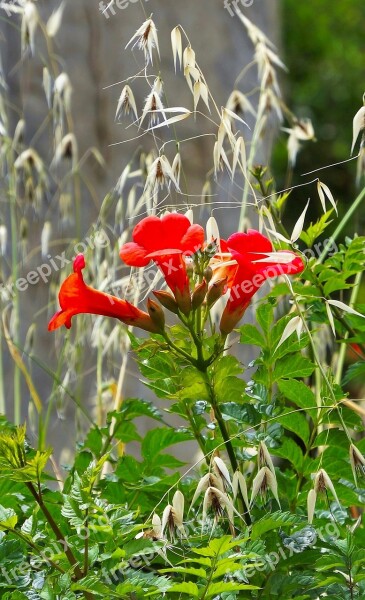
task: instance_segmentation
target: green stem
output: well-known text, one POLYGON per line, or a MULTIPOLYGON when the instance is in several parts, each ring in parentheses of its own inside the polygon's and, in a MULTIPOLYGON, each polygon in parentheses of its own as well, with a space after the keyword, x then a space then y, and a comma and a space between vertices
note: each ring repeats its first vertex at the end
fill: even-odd
MULTIPOLYGON (((335 380, 338 385, 340 385, 345 361, 346 353, 347 348, 345 343, 342 343, 340 349, 337 364, 335 376, 335 380)), ((352 308, 356 302, 358 294, 360 290, 360 285, 363 273, 364 272, 359 272, 356 276, 349 303, 349 306, 352 308)), ((349 330, 346 334, 344 339, 348 338, 349 330)), ((365 353, 364 345, 363 347, 360 343, 359 346, 363 348, 363 352, 365 353)))
POLYGON ((70 564, 74 569, 75 576, 77 580, 82 579, 83 575, 78 562, 69 546, 67 541, 65 537, 55 521, 52 516, 48 509, 44 503, 42 495, 40 491, 38 493, 32 482, 29 482, 25 484, 29 490, 38 504, 51 528, 55 535, 57 540, 61 545, 70 564))
MULTIPOLYGON (((17 223, 16 192, 15 174, 12 167, 9 176, 10 211, 11 233, 11 254, 12 274, 13 282, 16 282, 18 278, 18 257, 17 242, 18 238, 17 223)), ((14 363, 14 421, 15 425, 19 425, 21 421, 21 374, 18 366, 14 363)), ((19 292, 15 291, 13 302, 14 325, 13 328, 14 332, 13 341, 16 346, 20 346, 20 319, 19 292)), ((11 153, 10 161, 12 162, 13 157, 11 153)))
POLYGON ((185 351, 174 344, 174 343, 168 335, 166 331, 165 330, 162 334, 168 345, 178 354, 182 356, 192 364, 198 368, 199 368, 199 364, 197 360, 195 359, 185 351))
MULTIPOLYGON (((230 437, 230 436, 220 409, 218 400, 216 396, 213 383, 210 379, 206 369, 203 373, 207 388, 210 402, 224 442, 233 472, 236 472, 239 468, 238 462, 235 453, 230 437)), ((246 523, 250 523, 249 511, 241 492, 239 492, 239 497, 245 517, 246 523)))
POLYGON ((195 438, 205 459, 208 466, 210 465, 210 461, 209 457, 206 452, 205 447, 205 441, 197 426, 195 421, 194 416, 191 411, 187 401, 185 401, 185 411, 187 416, 195 438))
POLYGON ((9 528, 8 531, 20 539, 28 545, 35 551, 37 555, 44 559, 45 563, 47 563, 62 574, 66 574, 66 571, 56 563, 48 557, 44 556, 42 549, 40 548, 25 535, 21 532, 15 529, 9 528))

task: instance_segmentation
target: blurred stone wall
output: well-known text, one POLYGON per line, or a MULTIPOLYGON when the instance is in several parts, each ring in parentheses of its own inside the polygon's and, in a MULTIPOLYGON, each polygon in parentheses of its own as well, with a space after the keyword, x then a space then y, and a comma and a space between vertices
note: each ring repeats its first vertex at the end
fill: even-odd
MULTIPOLYGON (((73 88, 72 103, 80 156, 91 146, 97 147, 106 160, 106 170, 100 169, 93 161, 87 164, 85 174, 100 204, 85 190, 82 201, 82 226, 84 235, 96 217, 103 198, 113 186, 139 143, 111 145, 134 136, 114 121, 116 106, 123 85, 107 87, 132 75, 141 63, 140 51, 124 50, 126 44, 143 21, 152 13, 158 29, 161 54, 161 71, 167 89, 178 95, 178 105, 192 107, 192 98, 181 75, 177 84, 173 76, 173 63, 170 38, 170 31, 179 23, 186 31, 218 106, 224 105, 241 70, 252 60, 253 48, 245 30, 238 18, 232 16, 222 0, 187 0, 183 2, 162 0, 125 0, 107 11, 108 18, 99 11, 99 0, 67 0, 62 26, 55 39, 55 57, 61 70, 69 74, 73 88)), ((26 117, 26 140, 34 144, 42 156, 49 147, 49 138, 38 134, 47 110, 42 82, 42 61, 35 57, 21 58, 20 53, 17 16, 12 16, 1 22, 1 49, 5 76, 12 105, 19 107, 26 117)), ((34 321, 37 327, 33 352, 55 370, 57 366, 57 354, 54 348, 54 337, 46 331, 47 318, 48 285, 41 284, 29 287, 27 294, 21 294, 22 336, 34 321)), ((189 176, 192 193, 199 194, 211 163, 212 140, 202 136, 183 151, 184 167, 189 176)), ((275 42, 278 36, 277 3, 270 0, 255 0, 249 8, 242 7, 243 12, 275 42)), ((49 203, 43 216, 30 218, 29 237, 29 248, 38 248, 44 217, 52 221, 54 235, 73 236, 72 232, 58 229, 59 214, 56 204, 49 203)), ((50 433, 50 439, 57 449, 73 444, 73 419, 64 422, 54 419, 50 433)), ((51 384, 50 377, 33 363, 32 371, 37 387, 43 398, 47 398, 51 384)), ((38 0, 37 5, 45 20, 59 4, 59 0, 38 0)), ((226 210, 218 213, 224 230, 234 229, 237 216, 226 210)), ((30 253, 21 267, 26 272, 43 262, 38 250, 30 253)), ((11 397, 11 379, 12 363, 4 346, 3 351, 8 397, 11 397)), ((145 84, 137 82, 134 88, 137 104, 141 106, 148 90, 145 84)), ((249 77, 244 86, 246 90, 256 86, 256 69, 251 69, 249 77)), ((185 137, 195 134, 195 125, 193 119, 186 121, 185 137)), ((46 51, 39 32, 36 38, 36 48, 41 53, 46 51)), ((28 394, 25 388, 23 420, 27 415, 28 394)), ((12 113, 13 129, 18 119, 15 109, 12 113)), ((152 147, 149 139, 145 137, 146 148, 152 147)), ((270 138, 265 149, 270 150, 270 138)))

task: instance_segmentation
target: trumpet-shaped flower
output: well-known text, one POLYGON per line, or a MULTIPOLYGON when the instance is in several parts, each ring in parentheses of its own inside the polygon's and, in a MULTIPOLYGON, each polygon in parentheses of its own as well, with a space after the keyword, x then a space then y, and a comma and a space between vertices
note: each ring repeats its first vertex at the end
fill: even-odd
POLYGON ((160 327, 153 321, 149 315, 131 304, 127 301, 97 290, 85 284, 83 279, 82 270, 85 266, 85 257, 81 254, 75 258, 73 265, 74 272, 66 278, 61 287, 59 294, 59 301, 61 309, 51 319, 48 326, 48 330, 52 331, 63 325, 70 329, 73 316, 84 313, 108 316, 116 318, 128 325, 132 325, 153 333, 160 332, 160 327))
POLYGON ((130 266, 145 267, 152 259, 161 270, 168 286, 174 294, 180 309, 185 312, 190 298, 189 281, 186 268, 185 256, 190 256, 203 246, 204 238, 204 229, 199 225, 192 225, 186 216, 175 213, 170 213, 160 218, 156 216, 147 217, 137 224, 133 232, 133 241, 123 245, 120 251, 120 256, 123 261, 130 266))
POLYGON ((249 304, 251 299, 266 279, 284 274, 294 274, 302 272, 305 266, 301 258, 291 251, 285 251, 275 252, 269 239, 254 230, 248 230, 247 233, 235 233, 228 238, 227 245, 229 251, 236 262, 237 266, 231 264, 225 268, 229 283, 230 295, 221 319, 220 328, 223 334, 227 334, 231 332, 243 315, 249 304))

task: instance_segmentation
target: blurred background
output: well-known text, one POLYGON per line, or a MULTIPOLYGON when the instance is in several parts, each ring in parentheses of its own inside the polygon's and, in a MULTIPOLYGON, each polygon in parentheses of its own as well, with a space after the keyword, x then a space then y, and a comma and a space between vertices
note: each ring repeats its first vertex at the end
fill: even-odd
MULTIPOLYGON (((192 95, 182 77, 174 76, 170 32, 178 23, 186 32, 218 108, 225 105, 233 89, 241 91, 256 110, 260 96, 256 68, 252 68, 255 48, 248 29, 232 10, 232 2, 205 0, 167 3, 163 0, 127 0, 111 3, 94 0, 41 0, 29 2, 1 2, 0 50, 2 59, 2 162, 3 179, 0 220, 7 237, 1 244, 1 274, 4 290, 16 270, 18 279, 64 252, 69 261, 76 243, 102 230, 107 232, 110 247, 94 252, 95 264, 90 266, 89 278, 97 288, 109 289, 110 282, 121 277, 117 253, 123 231, 134 224, 125 207, 141 194, 144 187, 129 180, 123 189, 114 187, 128 165, 131 171, 146 168, 146 155, 156 147, 156 138, 142 135, 127 122, 115 118, 118 101, 126 79, 138 74, 131 84, 140 110, 150 89, 146 85, 141 51, 124 47, 151 12, 158 30, 161 60, 152 70, 163 79, 166 97, 172 105, 193 107, 192 95), (33 148, 42 160, 46 182, 30 193, 29 181, 16 181, 12 214, 7 186, 9 150, 15 137, 22 151, 33 148), (64 109, 64 124, 54 103, 57 89, 64 109), (43 24, 56 12, 57 17, 45 36, 43 24), (74 137, 62 146, 62 141, 70 132, 74 137), (35 23, 32 11, 35 5, 39 20, 35 23)), ((263 129, 255 161, 270 166, 278 190, 285 189, 288 179, 287 134, 280 129, 293 126, 293 117, 312 119, 316 140, 303 142, 290 180, 293 186, 315 179, 318 175, 302 175, 333 163, 341 163, 350 157, 353 117, 360 107, 364 90, 365 43, 364 38, 365 6, 362 0, 330 0, 298 2, 294 0, 256 0, 252 3, 237 1, 242 14, 263 31, 275 45, 288 70, 278 69, 278 83, 292 117, 280 123, 277 114, 270 115, 263 129)), ((75 400, 86 407, 102 422, 103 406, 113 406, 120 370, 117 357, 128 351, 125 338, 116 336, 113 326, 81 320, 77 332, 49 334, 46 325, 55 308, 59 283, 71 269, 67 267, 17 293, 17 317, 9 306, 9 297, 2 294, 3 311, 12 338, 44 404, 49 410, 48 439, 58 450, 70 449, 87 424, 84 412, 75 406, 75 400)), ((190 140, 178 146, 187 179, 190 204, 203 204, 203 210, 195 209, 195 218, 212 214, 211 193, 220 210, 215 213, 225 234, 236 228, 243 181, 232 185, 224 175, 215 183, 212 166, 213 135, 210 120, 199 117, 184 122, 183 139, 190 140)), ((34 436, 38 430, 28 388, 19 374, 14 378, 14 363, 3 335, 1 341, 1 405, 10 420, 23 421, 27 418, 34 436), (22 398, 14 410, 14 393, 22 398)), ((331 189, 339 207, 339 215, 344 214, 356 195, 356 159, 321 171, 321 178, 331 189)), ((315 196, 315 187, 296 188, 288 202, 288 220, 294 223, 310 195, 315 196)), ((143 393, 132 365, 125 368, 123 395, 143 393)), ((360 210, 351 223, 351 231, 363 232, 365 216, 360 210)), ((250 141, 255 121, 249 110, 242 115, 252 129, 242 128, 246 141, 250 141)), ((322 212, 318 199, 310 204, 309 218, 314 219, 322 212)), ((172 161, 177 145, 171 140, 164 150, 172 161)), ((171 207, 182 208, 181 198, 171 194, 171 207)), ((255 224, 256 214, 251 209, 247 217, 255 224)))

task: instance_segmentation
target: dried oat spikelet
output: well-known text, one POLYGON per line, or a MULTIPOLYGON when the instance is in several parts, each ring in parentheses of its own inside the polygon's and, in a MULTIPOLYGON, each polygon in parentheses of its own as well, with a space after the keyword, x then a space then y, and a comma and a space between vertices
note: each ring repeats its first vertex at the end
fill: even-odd
POLYGON ((311 489, 308 494, 307 499, 307 507, 308 523, 312 525, 314 514, 317 495, 315 490, 311 489))
POLYGON ((195 54, 194 50, 192 49, 191 44, 185 48, 183 55, 183 61, 184 75, 190 89, 194 96, 193 84, 193 80, 195 83, 200 77, 200 72, 196 65, 195 54))
POLYGON ((276 477, 274 473, 266 466, 260 469, 255 478, 253 482, 251 494, 250 508, 252 505, 254 500, 258 494, 265 496, 268 489, 270 489, 280 508, 280 502, 278 497, 278 493, 276 477))
POLYGON ((240 517, 239 513, 236 510, 233 505, 231 500, 227 494, 214 487, 211 486, 207 488, 205 493, 203 502, 202 521, 202 526, 203 528, 207 518, 208 511, 209 509, 213 510, 215 523, 217 523, 220 517, 224 515, 224 510, 228 511, 227 512, 228 519, 231 524, 233 523, 233 515, 235 514, 240 517))
POLYGON ((47 67, 43 67, 43 86, 47 102, 48 107, 51 108, 52 104, 52 99, 54 83, 52 78, 47 67))
POLYGON ((52 166, 59 166, 62 162, 62 161, 67 159, 72 161, 72 169, 74 170, 78 163, 78 146, 76 138, 73 133, 69 133, 64 136, 56 148, 55 154, 52 162, 52 166))
POLYGON ((270 455, 267 448, 266 444, 262 441, 261 441, 258 447, 258 452, 257 456, 258 460, 258 467, 259 469, 264 466, 267 466, 273 474, 275 477, 275 469, 270 455))
POLYGON ((20 147, 23 146, 24 141, 25 125, 25 121, 24 119, 20 119, 17 124, 14 132, 13 141, 13 148, 17 149, 19 151, 20 147))
POLYGON ((138 120, 138 114, 135 100, 133 92, 129 85, 125 85, 121 93, 118 103, 116 111, 115 119, 117 120, 121 118, 123 114, 128 115, 132 111, 134 115, 136 120, 138 120))
MULTIPOLYGON (((177 183, 179 189, 180 184, 180 180, 181 172, 182 168, 181 157, 180 153, 177 153, 175 156, 171 166, 172 171, 174 178, 177 183)), ((190 209, 185 215, 190 221, 192 225, 193 223, 193 213, 190 209)))
POLYGON ((241 136, 236 139, 233 152, 232 167, 232 177, 233 179, 238 164, 243 172, 246 173, 247 171, 247 160, 246 149, 244 140, 242 136, 241 136))
POLYGON ((44 167, 43 162, 39 155, 32 147, 23 151, 17 158, 14 163, 15 170, 24 170, 28 172, 28 173, 35 169, 38 174, 44 173, 44 167))
POLYGON ((183 536, 186 537, 186 532, 183 525, 184 501, 184 497, 181 491, 177 490, 173 497, 172 505, 167 505, 163 512, 161 528, 163 534, 167 526, 171 539, 174 539, 176 530, 183 536))
POLYGON ((175 74, 177 69, 177 56, 179 59, 180 69, 182 65, 182 39, 180 27, 176 26, 171 32, 171 40, 174 62, 175 74))
POLYGON ((135 539, 145 538, 147 539, 151 539, 154 541, 163 540, 162 526, 161 519, 155 512, 152 517, 152 529, 146 530, 139 533, 135 536, 135 539))
POLYGON ((0 224, 0 256, 5 256, 7 248, 8 237, 8 233, 7 228, 4 224, 0 224))
POLYGON ((194 105, 194 111, 196 111, 198 103, 200 99, 201 98, 207 107, 210 113, 209 100, 209 93, 208 88, 206 84, 202 79, 200 76, 199 79, 195 82, 193 87, 194 105))
POLYGON ((155 48, 160 57, 157 30, 155 24, 151 18, 147 19, 135 33, 129 41, 125 47, 126 49, 134 41, 132 49, 137 45, 144 53, 146 65, 150 63, 153 64, 153 51, 155 48))
POLYGON ((62 21, 63 14, 66 3, 62 1, 56 10, 52 13, 47 22, 46 29, 48 36, 52 38, 56 36, 60 28, 62 21))
POLYGON ((244 114, 247 112, 251 114, 256 118, 256 112, 251 103, 248 99, 241 91, 237 90, 233 90, 228 99, 226 104, 226 108, 235 113, 240 114, 244 114))
POLYGON ((349 451, 350 462, 354 478, 355 483, 357 486, 357 474, 364 478, 365 474, 365 459, 363 455, 355 445, 351 443, 349 451))
POLYGON ((360 132, 365 130, 365 92, 363 98, 363 105, 358 111, 355 116, 353 120, 353 136, 351 150, 351 154, 352 156, 360 132))
POLYGON ((212 473, 208 473, 202 477, 199 482, 196 490, 193 497, 189 511, 192 508, 200 494, 206 491, 210 487, 216 488, 223 492, 224 492, 224 487, 221 478, 212 473))
POLYGON ((232 484, 233 494, 233 498, 236 499, 239 491, 240 491, 246 506, 249 507, 248 491, 246 481, 243 475, 240 471, 236 471, 233 475, 232 484))
POLYGON ((52 232, 52 225, 50 221, 46 221, 42 229, 41 236, 41 254, 43 258, 47 257, 47 256, 49 252, 49 243, 51 238, 52 232))
POLYGON ((307 119, 296 120, 291 128, 282 128, 282 130, 290 134, 289 135, 287 143, 288 157, 289 164, 291 168, 295 167, 297 155, 301 147, 301 141, 315 141, 315 134, 313 126, 311 121, 309 118, 307 119))
POLYGON ((171 183, 173 183, 177 191, 180 191, 178 182, 175 177, 171 166, 166 156, 161 154, 152 164, 149 172, 147 178, 145 186, 144 193, 150 190, 154 193, 166 186, 169 188, 171 183))
POLYGON ((21 26, 21 40, 22 54, 25 54, 29 48, 32 55, 34 55, 35 49, 35 36, 39 21, 39 14, 34 2, 30 0, 26 0, 24 7, 21 26))
POLYGON ((314 480, 314 490, 318 496, 319 493, 327 493, 327 490, 330 490, 337 503, 340 505, 335 489, 331 480, 327 473, 324 469, 320 469, 316 474, 314 480))
POLYGON ((56 78, 54 83, 53 104, 53 112, 55 132, 55 138, 57 144, 62 136, 62 134, 65 113, 67 115, 71 113, 71 107, 72 87, 70 79, 67 73, 63 72, 56 78))
POLYGON ((221 458, 217 456, 215 456, 212 462, 213 468, 216 474, 221 478, 224 490, 227 491, 229 487, 230 488, 232 489, 232 484, 229 472, 225 464, 221 458))
POLYGON ((140 128, 147 115, 149 115, 149 127, 151 127, 155 122, 159 120, 159 116, 162 115, 165 121, 166 117, 163 104, 160 98, 160 85, 154 85, 151 91, 148 95, 146 99, 139 125, 140 128))

